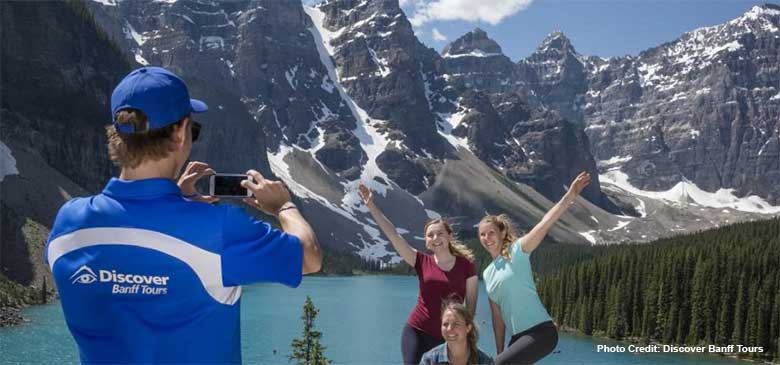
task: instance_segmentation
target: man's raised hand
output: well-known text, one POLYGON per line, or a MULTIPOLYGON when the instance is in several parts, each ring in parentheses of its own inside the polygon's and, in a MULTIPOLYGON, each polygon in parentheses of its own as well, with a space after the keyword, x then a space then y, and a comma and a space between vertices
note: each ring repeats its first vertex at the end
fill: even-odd
POLYGON ((253 196, 244 199, 244 202, 270 215, 276 215, 283 205, 290 202, 291 198, 288 190, 283 182, 279 181, 266 180, 259 171, 253 170, 248 170, 247 175, 252 177, 255 181, 247 180, 241 181, 241 186, 248 189, 252 192, 253 196))
POLYGON ((188 199, 208 203, 213 203, 219 200, 217 196, 202 195, 195 187, 196 182, 202 177, 215 174, 214 170, 210 168, 208 164, 200 161, 190 161, 179 178, 177 184, 188 199))

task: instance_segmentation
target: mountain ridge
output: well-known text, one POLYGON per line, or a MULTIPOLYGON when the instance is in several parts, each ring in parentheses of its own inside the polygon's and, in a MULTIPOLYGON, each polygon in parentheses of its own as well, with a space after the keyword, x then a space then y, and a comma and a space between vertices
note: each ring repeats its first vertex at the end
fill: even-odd
MULTIPOLYGON (((469 232, 483 214, 508 212, 525 231, 534 225, 564 192, 568 183, 583 169, 594 175, 594 182, 550 234, 553 240, 586 244, 650 240, 664 236, 716 226, 724 222, 754 219, 777 213, 772 205, 778 174, 775 123, 767 118, 779 103, 771 101, 771 90, 740 89, 746 82, 728 67, 777 49, 774 42, 745 33, 737 50, 726 47, 717 52, 693 49, 717 62, 706 73, 692 69, 690 85, 668 86, 663 77, 681 72, 684 64, 649 63, 672 46, 661 45, 638 56, 606 59, 578 54, 564 33, 551 32, 532 57, 514 62, 501 53, 500 45, 478 28, 446 57, 421 43, 396 1, 332 0, 315 7, 269 0, 227 2, 187 1, 149 3, 108 0, 85 3, 93 19, 128 59, 167 67, 184 76, 194 94, 212 106, 205 116, 203 139, 193 150, 193 158, 207 161, 219 171, 244 171, 252 165, 265 175, 284 179, 327 248, 348 249, 365 257, 394 262, 399 260, 355 194, 358 180, 377 190, 377 202, 413 246, 423 248, 422 225, 427 219, 446 215, 460 231, 469 232), (696 128, 678 122, 687 114, 697 116, 696 128), (740 190, 728 181, 742 181, 753 186, 740 190), (700 127, 716 117, 724 121, 716 126, 700 127), (698 166, 716 166, 717 173, 708 173, 698 166), (739 144, 754 132, 743 153, 739 144), (728 55, 750 47, 755 53, 728 55), (748 161, 745 154, 761 157, 748 161), (762 128, 770 137, 760 137, 762 128)), ((776 16, 760 9, 732 27, 751 29, 776 16)), ((750 74, 765 84, 779 80, 771 62, 764 62, 766 72, 750 74)), ((100 184, 92 177, 84 190, 94 193, 100 184)))

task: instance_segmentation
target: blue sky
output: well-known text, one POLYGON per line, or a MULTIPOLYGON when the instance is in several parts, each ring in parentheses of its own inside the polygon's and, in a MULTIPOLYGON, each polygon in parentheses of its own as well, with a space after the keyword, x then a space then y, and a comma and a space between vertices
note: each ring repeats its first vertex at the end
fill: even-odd
POLYGON ((556 30, 561 30, 570 38, 574 47, 580 54, 606 57, 636 55, 641 51, 675 39, 685 32, 701 27, 719 24, 740 16, 754 6, 766 2, 751 0, 648 0, 405 0, 400 0, 403 9, 414 25, 418 38, 427 45, 439 51, 448 43, 476 27, 480 27, 501 45, 504 53, 514 61, 528 56, 536 49, 546 35, 556 30), (433 33, 434 29, 448 40, 434 40, 433 33))

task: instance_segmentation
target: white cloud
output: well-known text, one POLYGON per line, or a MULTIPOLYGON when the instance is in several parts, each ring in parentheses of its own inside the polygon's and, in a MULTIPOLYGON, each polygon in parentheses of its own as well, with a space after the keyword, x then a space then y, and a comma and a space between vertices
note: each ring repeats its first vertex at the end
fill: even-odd
POLYGON ((433 28, 432 31, 432 37, 434 41, 447 41, 448 39, 447 37, 440 32, 437 28, 433 28))
POLYGON ((413 15, 410 17, 410 21, 414 26, 418 27, 426 23, 437 20, 462 20, 472 22, 483 21, 493 25, 499 24, 502 20, 528 7, 533 0, 482 0, 478 1, 470 0, 400 0, 401 6, 414 5, 413 15))

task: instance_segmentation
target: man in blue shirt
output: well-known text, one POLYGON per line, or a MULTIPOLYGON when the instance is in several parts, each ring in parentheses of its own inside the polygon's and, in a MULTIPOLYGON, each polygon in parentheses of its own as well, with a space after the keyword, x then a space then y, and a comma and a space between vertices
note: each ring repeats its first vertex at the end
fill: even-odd
POLYGON ((190 115, 207 111, 206 103, 190 98, 185 83, 170 71, 157 67, 145 67, 132 72, 121 81, 112 94, 113 124, 106 127, 110 159, 122 169, 119 178, 112 178, 100 195, 70 200, 60 209, 48 240, 45 255, 56 282, 67 324, 78 346, 82 363, 240 363, 240 307, 241 285, 257 282, 277 282, 296 288, 304 274, 319 271, 322 258, 315 234, 290 200, 289 192, 281 182, 267 180, 256 170, 246 172, 254 179, 241 182, 254 195, 244 200, 251 206, 276 216, 282 227, 281 231, 252 217, 236 206, 208 204, 216 198, 198 195, 193 186, 196 180, 213 172, 205 163, 189 163, 178 185, 175 180, 188 158, 200 128, 190 115))

